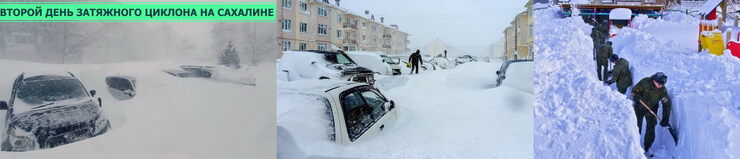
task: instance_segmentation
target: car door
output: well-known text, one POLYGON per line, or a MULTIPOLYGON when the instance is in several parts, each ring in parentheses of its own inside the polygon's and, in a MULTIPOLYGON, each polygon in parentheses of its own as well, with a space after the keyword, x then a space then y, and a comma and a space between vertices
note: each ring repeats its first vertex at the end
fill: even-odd
POLYGON ((376 136, 378 132, 370 129, 375 122, 371 113, 372 109, 366 104, 362 96, 357 90, 353 88, 343 92, 340 96, 343 114, 347 136, 351 142, 358 142, 372 138, 376 136))
POLYGON ((390 106, 390 101, 385 98, 378 90, 370 86, 366 86, 366 87, 359 89, 360 94, 362 95, 367 104, 371 109, 371 115, 375 121, 375 122, 369 130, 370 131, 377 132, 378 135, 383 135, 386 130, 392 127, 396 120, 397 120, 397 116, 395 108, 387 107, 386 104, 387 102, 390 106))

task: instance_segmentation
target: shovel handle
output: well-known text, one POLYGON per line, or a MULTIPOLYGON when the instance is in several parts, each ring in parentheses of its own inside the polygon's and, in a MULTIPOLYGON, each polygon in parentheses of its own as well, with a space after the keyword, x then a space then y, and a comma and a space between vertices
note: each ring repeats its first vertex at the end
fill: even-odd
POLYGON ((650 109, 643 101, 639 100, 638 100, 641 104, 641 105, 647 109, 651 114, 655 116, 658 121, 659 121, 661 120, 659 116, 650 109))

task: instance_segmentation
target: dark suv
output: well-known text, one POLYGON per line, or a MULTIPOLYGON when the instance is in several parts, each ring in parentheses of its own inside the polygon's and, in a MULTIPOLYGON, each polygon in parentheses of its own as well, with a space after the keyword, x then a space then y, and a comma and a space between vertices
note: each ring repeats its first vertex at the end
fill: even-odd
POLYGON ((79 80, 72 73, 67 72, 63 73, 30 75, 25 73, 18 76, 13 84, 11 97, 8 102, 0 101, 0 110, 6 110, 5 133, 3 132, 1 150, 6 151, 25 151, 50 148, 89 138, 105 133, 110 127, 108 119, 104 116, 100 98, 94 99, 96 91, 92 90, 88 92, 79 80))

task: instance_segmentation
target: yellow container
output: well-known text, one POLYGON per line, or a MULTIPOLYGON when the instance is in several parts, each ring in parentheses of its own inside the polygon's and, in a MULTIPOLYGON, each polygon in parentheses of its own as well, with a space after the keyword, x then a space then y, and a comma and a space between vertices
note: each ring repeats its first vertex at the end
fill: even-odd
POLYGON ((724 51, 724 41, 721 32, 712 32, 710 36, 706 38, 707 44, 708 44, 707 48, 709 49, 709 53, 716 55, 722 55, 724 51))
POLYGON ((703 34, 702 35, 701 33, 700 38, 701 51, 706 50, 708 47, 707 39, 708 37, 703 34))

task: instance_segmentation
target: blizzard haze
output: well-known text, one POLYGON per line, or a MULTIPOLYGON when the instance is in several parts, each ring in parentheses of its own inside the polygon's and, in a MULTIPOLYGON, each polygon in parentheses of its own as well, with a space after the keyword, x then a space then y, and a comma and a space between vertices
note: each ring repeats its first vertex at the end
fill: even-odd
MULTIPOLYGON (((377 17, 385 17, 385 24, 395 24, 399 25, 399 29, 410 34, 409 39, 411 42, 409 46, 410 50, 423 49, 428 42, 438 39, 458 49, 463 50, 474 56, 481 56, 486 55, 488 47, 503 36, 504 29, 509 26, 515 16, 525 10, 526 0, 502 1, 480 0, 457 0, 453 1, 429 0, 406 0, 402 1, 392 0, 375 0, 371 1, 340 1, 340 7, 346 8, 356 13, 364 15, 364 11, 368 10, 377 17)), ((459 54, 450 52, 450 56, 459 54)))

